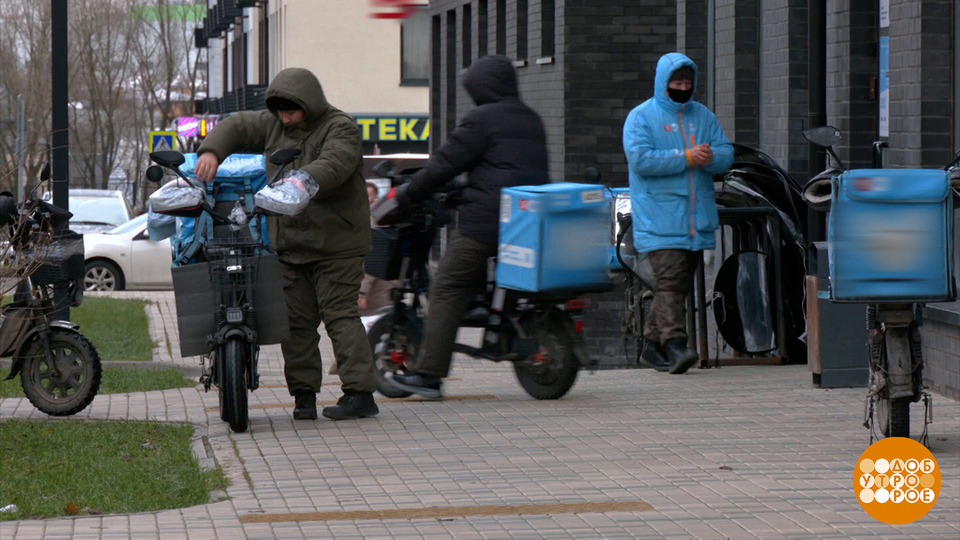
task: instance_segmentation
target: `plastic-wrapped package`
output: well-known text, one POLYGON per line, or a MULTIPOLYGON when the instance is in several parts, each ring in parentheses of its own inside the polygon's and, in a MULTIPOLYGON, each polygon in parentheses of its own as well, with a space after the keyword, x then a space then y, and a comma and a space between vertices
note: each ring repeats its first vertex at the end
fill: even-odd
POLYGON ((150 240, 157 242, 173 236, 176 232, 176 217, 171 215, 159 214, 153 210, 152 205, 148 205, 147 229, 150 240))
POLYGON ((154 213, 188 217, 195 217, 200 214, 205 196, 204 190, 193 186, 178 178, 162 186, 149 197, 149 204, 154 213))
POLYGON ((258 191, 254 197, 255 206, 269 213, 292 216, 300 213, 305 209, 310 199, 318 192, 318 185, 311 175, 301 170, 292 170, 284 175, 281 180, 258 191))

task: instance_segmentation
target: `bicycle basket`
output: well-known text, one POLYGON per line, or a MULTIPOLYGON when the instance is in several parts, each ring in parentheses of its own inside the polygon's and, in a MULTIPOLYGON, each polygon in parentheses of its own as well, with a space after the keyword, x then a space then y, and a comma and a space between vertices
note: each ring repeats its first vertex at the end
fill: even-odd
POLYGON ((44 285, 74 281, 83 277, 85 268, 83 235, 72 231, 67 230, 55 237, 49 244, 36 246, 27 252, 33 262, 33 270, 30 274, 31 280, 34 285, 44 285))

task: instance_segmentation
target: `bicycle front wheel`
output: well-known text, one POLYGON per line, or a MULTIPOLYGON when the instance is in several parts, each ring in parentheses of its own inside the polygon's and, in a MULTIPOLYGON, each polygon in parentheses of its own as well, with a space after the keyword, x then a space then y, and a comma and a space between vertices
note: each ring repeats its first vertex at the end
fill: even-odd
POLYGON ((219 399, 222 419, 229 423, 231 430, 239 433, 247 430, 249 422, 246 375, 246 367, 248 363, 247 353, 248 349, 247 344, 237 336, 229 339, 218 349, 219 376, 219 399))

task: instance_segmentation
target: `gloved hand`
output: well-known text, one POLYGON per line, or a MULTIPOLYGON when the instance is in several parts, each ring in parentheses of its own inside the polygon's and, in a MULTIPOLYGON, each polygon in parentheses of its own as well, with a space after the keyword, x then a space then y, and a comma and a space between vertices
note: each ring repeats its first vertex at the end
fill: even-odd
POLYGON ((398 207, 407 207, 411 205, 413 201, 411 201, 407 191, 409 183, 391 188, 386 195, 385 199, 394 199, 398 207))
POLYGON ((409 208, 413 203, 407 193, 408 184, 404 184, 390 189, 386 195, 375 203, 371 208, 371 216, 374 222, 379 226, 394 225, 400 222, 407 216, 409 208))

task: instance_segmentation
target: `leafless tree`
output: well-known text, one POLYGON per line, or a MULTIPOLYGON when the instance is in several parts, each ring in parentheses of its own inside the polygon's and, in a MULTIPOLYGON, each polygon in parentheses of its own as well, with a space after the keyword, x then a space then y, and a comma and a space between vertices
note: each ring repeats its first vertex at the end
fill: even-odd
POLYGON ((17 107, 17 96, 22 95, 25 101, 24 160, 27 179, 35 178, 48 154, 47 142, 50 136, 51 113, 50 30, 50 2, 22 1, 16 0, 12 2, 0 1, 0 188, 16 192, 16 159, 15 150, 17 107))
MULTIPOLYGON (((199 80, 198 62, 201 52, 193 47, 193 30, 207 3, 197 0, 198 6, 175 0, 71 0, 69 10, 71 133, 71 185, 79 186, 106 187, 110 173, 120 167, 130 179, 140 179, 147 164, 148 131, 172 128, 175 116, 192 114, 193 99, 206 88, 199 80)), ((35 175, 46 158, 50 129, 50 3, 42 0, 0 0, 0 189, 14 189, 15 178, 16 96, 21 93, 26 99, 26 151, 28 175, 35 175)), ((135 206, 143 195, 134 190, 135 206)))

